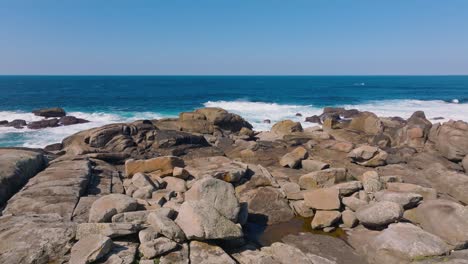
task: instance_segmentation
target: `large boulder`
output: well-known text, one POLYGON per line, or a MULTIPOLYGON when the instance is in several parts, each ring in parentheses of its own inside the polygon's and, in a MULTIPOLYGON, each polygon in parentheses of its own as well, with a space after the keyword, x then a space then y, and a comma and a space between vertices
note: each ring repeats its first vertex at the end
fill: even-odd
POLYGON ((85 264, 94 262, 100 259, 106 255, 111 249, 112 245, 112 240, 105 236, 101 235, 91 235, 81 239, 72 247, 71 251, 70 264, 85 264))
POLYGON ((229 158, 222 156, 212 156, 214 157, 196 158, 191 160, 187 162, 186 170, 193 176, 198 179, 207 177, 211 177, 215 178, 229 182, 237 182, 241 180, 246 175, 248 168, 246 164, 239 162, 230 160, 229 158))
POLYGON ((243 127, 251 129, 252 125, 246 121, 240 116, 235 114, 229 113, 223 109, 217 108, 208 107, 204 108, 198 109, 194 112, 205 116, 206 120, 213 123, 216 126, 222 129, 234 132, 239 132, 243 127))
POLYGON ((390 264, 407 263, 434 256, 438 256, 449 252, 450 248, 443 240, 436 236, 425 231, 418 227, 408 223, 399 223, 391 225, 370 241, 369 245, 371 253, 368 259, 370 263, 386 263, 390 264))
POLYGON ((264 247, 260 250, 265 254, 272 256, 274 260, 282 264, 292 263, 315 264, 315 263, 320 264, 330 264, 335 263, 323 257, 310 253, 305 253, 295 246, 279 242, 275 242, 268 247, 264 247))
POLYGON ((62 117, 66 115, 66 113, 64 110, 64 109, 56 107, 57 108, 50 108, 34 110, 32 111, 34 115, 48 118, 53 117, 62 117))
POLYGON ((303 128, 299 122, 295 122, 291 120, 282 120, 284 121, 280 121, 273 125, 272 129, 271 127, 271 132, 279 136, 283 136, 291 134, 298 132, 303 132, 303 128))
POLYGON ((440 237, 450 244, 457 247, 465 247, 468 243, 468 209, 462 205, 448 200, 429 200, 422 203, 416 208, 405 213, 405 218, 421 226, 424 230, 440 237))
POLYGON ((177 247, 177 243, 165 237, 160 237, 153 240, 147 242, 141 243, 139 247, 139 251, 143 256, 146 259, 152 259, 156 257, 158 257, 168 252, 169 252, 177 247))
POLYGON ((43 169, 47 163, 45 156, 41 153, 33 151, 14 149, 0 149, 0 205, 2 205, 28 181, 33 176, 43 169))
POLYGON ((175 167, 185 167, 184 161, 180 158, 173 156, 163 156, 165 157, 160 157, 144 160, 134 160, 130 159, 125 162, 125 173, 127 177, 132 177, 135 173, 142 172, 142 173, 160 171, 160 176, 171 175, 175 167))
POLYGON ((386 164, 386 160, 388 156, 386 152, 376 147, 371 146, 367 145, 364 145, 359 147, 352 150, 348 155, 351 160, 356 163, 363 166, 372 167, 382 166, 386 164))
POLYGON ((307 150, 303 147, 299 147, 284 155, 280 160, 280 165, 284 167, 296 168, 297 167, 301 164, 301 161, 305 159, 308 155, 307 150))
POLYGON ((435 146, 443 156, 450 160, 457 161, 461 161, 468 153, 468 123, 461 121, 455 121, 451 120, 447 122, 437 127, 436 127, 435 131, 431 132, 431 140, 435 141, 435 146))
POLYGON ((321 188, 319 189, 309 190, 303 193, 304 199, 305 205, 306 205, 314 209, 323 210, 335 210, 340 208, 341 204, 339 194, 339 190, 334 188, 321 188))
POLYGON ((77 226, 76 231, 76 239, 79 240, 82 238, 95 234, 98 234, 112 238, 125 236, 137 233, 144 228, 144 225, 127 223, 82 223, 77 226))
POLYGON ((136 200, 126 195, 120 194, 109 194, 98 199, 93 203, 90 209, 89 216, 89 222, 95 223, 104 222, 111 222, 111 218, 118 213, 122 213, 136 210, 138 205, 136 200))
POLYGON ((234 239, 244 236, 241 228, 218 212, 214 207, 206 203, 198 201, 186 201, 180 206, 179 213, 176 219, 176 224, 182 229, 189 240, 195 239, 199 240, 222 239, 234 239))
POLYGON ((375 228, 379 228, 385 226, 398 220, 403 216, 403 210, 402 206, 397 203, 386 201, 372 203, 361 207, 356 211, 356 216, 360 222, 364 225, 368 227, 375 228))
POLYGON ((401 132, 400 139, 400 145, 406 145, 418 149, 422 149, 425 143, 428 138, 430 130, 431 130, 432 124, 429 120, 427 120, 425 115, 423 111, 417 111, 412 114, 412 116, 407 120, 407 124, 401 129, 400 134, 401 132))
POLYGON ((451 170, 447 170, 439 166, 431 166, 425 172, 425 177, 429 180, 432 187, 436 189, 440 193, 444 193, 449 195, 461 202, 467 204, 468 202, 468 192, 466 191, 468 187, 468 174, 463 173, 451 170))
POLYGON ((228 219, 236 223, 240 208, 238 200, 236 196, 234 188, 231 184, 218 179, 210 178, 205 178, 195 182, 192 186, 190 190, 185 193, 185 201, 202 201, 209 204, 224 216, 228 219))
POLYGON ((370 112, 360 112, 352 117, 352 119, 348 127, 349 129, 357 131, 362 132, 369 135, 375 135, 379 134, 384 131, 383 130, 383 125, 380 119, 374 114, 370 112))
POLYGON ((266 187, 262 187, 242 193, 239 198, 241 202, 247 203, 249 215, 249 220, 261 224, 275 224, 291 220, 295 216, 289 205, 287 200, 281 192, 276 188, 268 186, 266 187))
POLYGON ((316 171, 300 176, 298 183, 302 189, 307 189, 305 190, 324 187, 329 187, 338 183, 346 180, 346 169, 342 168, 332 168, 323 170, 316 171))

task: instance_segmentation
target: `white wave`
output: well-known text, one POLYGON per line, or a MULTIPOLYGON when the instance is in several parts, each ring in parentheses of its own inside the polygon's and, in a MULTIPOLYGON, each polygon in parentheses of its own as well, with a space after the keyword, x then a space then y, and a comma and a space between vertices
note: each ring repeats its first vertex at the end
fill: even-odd
POLYGON ((322 113, 322 108, 315 107, 311 105, 294 105, 260 102, 238 101, 209 101, 203 104, 206 107, 219 107, 229 111, 240 115, 251 123, 255 130, 262 131, 269 130, 275 122, 286 119, 290 119, 297 122, 301 122, 304 127, 314 126, 314 123, 303 122, 306 116, 318 115, 322 113), (265 119, 271 120, 270 124, 264 122, 265 119), (303 115, 301 116, 296 116, 297 112, 303 115))
MULTIPOLYGON (((18 129, 11 127, 0 127, 0 146, 5 145, 18 146, 17 142, 21 142, 19 146, 34 148, 40 148, 53 143, 61 142, 64 138, 80 131, 112 123, 129 122, 142 119, 157 119, 162 117, 161 115, 151 112, 119 112, 109 113, 99 112, 95 113, 75 112, 69 112, 68 115, 89 120, 89 123, 87 123, 34 130, 26 128, 18 129), (16 138, 16 140, 12 140, 11 138, 16 138)), ((0 120, 6 120, 11 121, 15 119, 22 119, 28 122, 42 120, 42 117, 35 116, 31 113, 7 111, 0 111, 0 120)))
MULTIPOLYGON (((305 117, 322 114, 323 107, 318 107, 311 105, 292 105, 260 102, 238 101, 210 101, 203 104, 207 107, 220 107, 229 111, 239 114, 252 123, 254 129, 260 131, 269 130, 274 123, 281 120, 288 119, 301 122, 304 127, 317 125, 313 123, 304 122, 305 117), (271 124, 263 123, 264 119, 271 119, 271 124), (302 117, 295 116, 296 113, 301 113, 302 117)), ((416 111, 420 110, 425 112, 427 118, 430 119, 437 117, 444 117, 436 122, 444 122, 450 119, 468 121, 468 104, 454 104, 439 100, 424 101, 420 100, 382 100, 380 101, 373 101, 361 104, 334 105, 337 107, 344 107, 347 109, 357 109, 363 111, 370 111, 380 116, 386 117, 397 116, 408 118, 416 111)))

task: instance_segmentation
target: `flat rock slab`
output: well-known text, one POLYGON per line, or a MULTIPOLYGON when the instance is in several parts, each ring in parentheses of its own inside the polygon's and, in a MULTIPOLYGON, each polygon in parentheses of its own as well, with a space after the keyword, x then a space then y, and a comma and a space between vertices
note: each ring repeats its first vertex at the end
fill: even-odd
POLYGON ((30 179, 23 189, 10 199, 4 211, 4 214, 12 214, 16 215, 31 214, 42 214, 57 213, 67 220, 71 220, 75 206, 78 203, 79 197, 85 193, 91 173, 90 168, 90 162, 86 160, 72 160, 68 161, 55 162, 34 177, 30 179))
POLYGON ((0 149, 0 205, 2 205, 28 181, 31 177, 35 175, 44 168, 47 162, 45 156, 42 154, 37 152, 17 149, 0 149))
POLYGON ((302 252, 314 254, 328 259, 334 261, 338 264, 346 264, 365 263, 364 259, 356 253, 354 249, 347 244, 347 243, 340 239, 329 236, 313 234, 309 233, 300 233, 297 235, 288 235, 283 238, 282 241, 287 244, 299 248, 302 252))
POLYGON ((79 240, 84 237, 88 236, 92 234, 99 234, 113 238, 137 233, 145 227, 144 225, 124 223, 83 223, 78 225, 76 233, 76 239, 79 240))
POLYGON ((114 241, 111 249, 109 253, 101 259, 95 262, 101 264, 134 264, 138 244, 137 243, 118 241, 114 241))
POLYGON ((15 263, 30 264, 43 263, 44 259, 49 263, 61 263, 67 261, 65 254, 71 249, 73 240, 75 235, 75 224, 68 222, 63 222, 62 218, 56 214, 44 214, 42 215, 16 216, 4 216, 0 217, 0 263, 15 263))
POLYGON ((91 263, 102 258, 111 250, 112 244, 112 240, 106 236, 100 235, 90 235, 79 240, 71 249, 70 264, 84 264, 91 263))
POLYGON ((402 206, 398 204, 393 202, 384 201, 382 202, 377 202, 366 205, 359 208, 356 212, 356 216, 359 221, 364 225, 368 227, 374 228, 378 228, 387 225, 396 221, 400 219, 403 214, 403 210, 402 206))

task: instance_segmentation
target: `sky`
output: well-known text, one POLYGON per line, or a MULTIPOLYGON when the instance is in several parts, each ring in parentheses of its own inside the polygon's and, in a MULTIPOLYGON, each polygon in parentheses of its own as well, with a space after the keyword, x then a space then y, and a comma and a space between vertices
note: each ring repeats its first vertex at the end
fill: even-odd
POLYGON ((0 75, 28 74, 61 75, 385 75, 401 74, 408 75, 427 75, 468 74, 468 0, 397 0, 387 1, 365 0, 271 0, 267 1, 257 0, 107 0, 0 0, 0 75))

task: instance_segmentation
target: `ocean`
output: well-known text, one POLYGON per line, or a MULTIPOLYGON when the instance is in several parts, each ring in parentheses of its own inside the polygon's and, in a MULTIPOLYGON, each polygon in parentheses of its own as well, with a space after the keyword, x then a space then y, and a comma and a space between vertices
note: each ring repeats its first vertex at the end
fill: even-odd
MULTIPOLYGON (((82 130, 110 123, 167 117, 175 117, 180 112, 207 106, 212 107, 221 107, 229 111, 239 114, 251 122, 256 130, 268 130, 274 122, 284 119, 304 121, 305 117, 321 113, 324 106, 336 106, 371 111, 380 116, 399 116, 407 118, 416 110, 423 110, 428 118, 443 117, 442 122, 451 119, 468 121, 468 76, 0 76, 0 120, 23 119, 27 121, 41 120, 30 112, 34 109, 52 107, 63 107, 69 115, 87 119, 90 123, 38 130, 18 129, 7 127, 0 127, 0 146, 44 147, 49 144, 59 142, 65 137, 82 130), (264 119, 270 119, 272 124, 263 123, 264 119), (301 113, 303 117, 297 117, 295 113, 301 113)), ((302 122, 305 127, 317 124, 302 122)))

